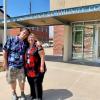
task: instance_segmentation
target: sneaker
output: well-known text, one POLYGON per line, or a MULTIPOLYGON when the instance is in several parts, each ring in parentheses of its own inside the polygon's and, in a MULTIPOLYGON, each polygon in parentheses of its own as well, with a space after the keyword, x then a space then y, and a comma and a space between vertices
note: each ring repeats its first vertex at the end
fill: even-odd
POLYGON ((43 100, 41 99, 31 99, 34 100, 43 100))
POLYGON ((21 94, 20 100, 26 100, 25 94, 23 94, 22 96, 21 94))
POLYGON ((18 99, 16 94, 15 92, 12 96, 12 100, 17 100, 18 99))

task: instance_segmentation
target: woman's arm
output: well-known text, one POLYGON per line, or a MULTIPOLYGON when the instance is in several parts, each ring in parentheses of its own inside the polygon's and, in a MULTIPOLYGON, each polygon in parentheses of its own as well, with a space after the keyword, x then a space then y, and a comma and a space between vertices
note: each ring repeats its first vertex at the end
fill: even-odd
POLYGON ((41 73, 45 71, 44 67, 45 65, 44 66, 45 62, 45 53, 43 48, 41 42, 37 40, 36 45, 38 49, 39 54, 41 59, 40 70, 41 73))
POLYGON ((45 53, 43 49, 39 51, 40 58, 41 58, 40 71, 41 72, 43 73, 44 71, 45 57, 45 53))

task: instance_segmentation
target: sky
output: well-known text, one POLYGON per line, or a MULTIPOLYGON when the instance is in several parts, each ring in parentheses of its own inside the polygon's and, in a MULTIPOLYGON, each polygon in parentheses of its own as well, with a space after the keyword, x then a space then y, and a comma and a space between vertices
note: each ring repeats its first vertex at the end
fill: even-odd
MULTIPOLYGON (((31 1, 31 9, 32 9, 31 13, 37 13, 47 11, 49 11, 50 7, 49 0, 10 0, 6 0, 7 2, 7 14, 12 17, 20 16, 30 14, 30 9, 29 11, 30 5, 30 1, 31 1)), ((0 0, 0 6, 4 5, 3 4, 3 0, 0 0)))
MULTIPOLYGON (((30 1, 31 3, 31 9, 32 9, 31 13, 36 13, 48 11, 50 10, 50 0, 6 0, 7 2, 7 14, 11 17, 21 16, 25 15, 30 14, 30 1)), ((3 0, 0 0, 0 6, 3 6, 3 0)), ((51 31, 50 30, 50 37, 53 37, 53 32, 51 31)), ((51 26, 50 29, 51 30, 53 29, 51 26)))

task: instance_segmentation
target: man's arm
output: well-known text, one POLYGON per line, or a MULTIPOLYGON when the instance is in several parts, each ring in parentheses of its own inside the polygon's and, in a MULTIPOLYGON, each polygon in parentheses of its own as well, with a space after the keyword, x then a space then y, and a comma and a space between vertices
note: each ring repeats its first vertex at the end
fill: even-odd
POLYGON ((5 70, 8 69, 8 52, 9 52, 11 48, 11 43, 13 42, 11 42, 13 38, 8 38, 6 43, 5 44, 3 48, 3 57, 4 61, 3 66, 5 70))
POLYGON ((3 67, 6 71, 8 68, 8 54, 6 50, 3 50, 3 58, 4 60, 3 67))

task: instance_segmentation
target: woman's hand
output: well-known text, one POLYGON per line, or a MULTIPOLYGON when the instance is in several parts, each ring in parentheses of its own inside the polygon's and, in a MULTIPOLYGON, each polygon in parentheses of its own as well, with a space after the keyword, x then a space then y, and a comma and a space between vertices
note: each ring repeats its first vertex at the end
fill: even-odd
POLYGON ((43 73, 44 71, 44 67, 42 65, 40 68, 40 72, 43 73))
POLYGON ((5 63, 3 63, 3 67, 5 71, 6 70, 8 69, 8 65, 5 63))

